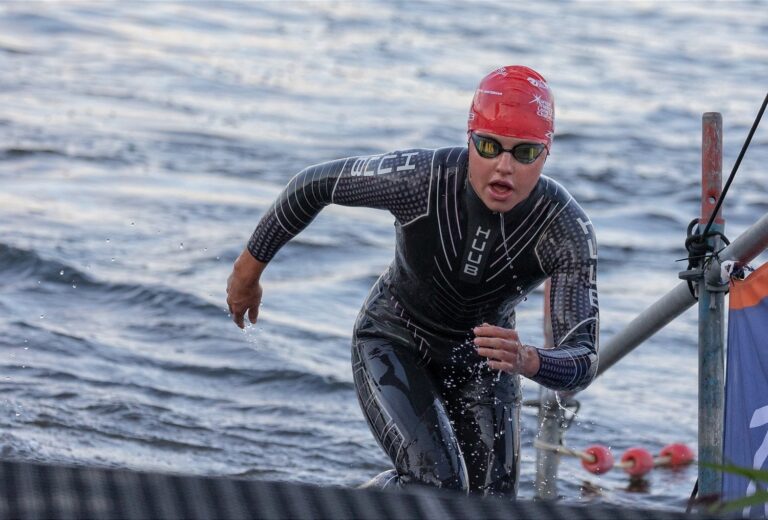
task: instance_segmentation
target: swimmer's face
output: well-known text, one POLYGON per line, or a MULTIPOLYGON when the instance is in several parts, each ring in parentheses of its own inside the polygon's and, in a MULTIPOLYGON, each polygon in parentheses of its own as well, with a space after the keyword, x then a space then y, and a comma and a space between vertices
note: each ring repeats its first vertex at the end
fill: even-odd
MULTIPOLYGON (((539 180, 548 153, 545 149, 531 164, 525 164, 514 158, 511 153, 503 152, 495 158, 485 158, 479 154, 471 137, 468 142, 469 154, 469 180, 474 190, 487 207, 492 211, 499 212, 507 212, 528 197, 539 180)), ((495 139, 503 148, 508 150, 521 143, 527 143, 532 141, 499 135, 488 132, 476 130, 477 135, 495 139)))

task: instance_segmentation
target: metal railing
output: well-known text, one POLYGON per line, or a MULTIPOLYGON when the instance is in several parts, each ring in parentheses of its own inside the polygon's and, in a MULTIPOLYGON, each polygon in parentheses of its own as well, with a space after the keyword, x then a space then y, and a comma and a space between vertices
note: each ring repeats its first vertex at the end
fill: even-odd
MULTIPOLYGON (((722 457, 724 374, 724 295, 729 286, 720 280, 720 263, 731 260, 746 264, 768 248, 768 213, 756 222, 711 260, 699 274, 696 285, 699 307, 699 460, 720 464, 722 457)), ((688 282, 679 283, 666 294, 643 311, 623 329, 600 346, 598 376, 695 304, 697 300, 690 292, 688 282)), ((718 113, 704 113, 702 124, 702 214, 699 222, 705 225, 719 196, 722 179, 722 116, 718 113)), ((567 422, 565 409, 558 401, 557 393, 541 386, 539 404, 539 439, 549 444, 560 445, 567 422)), ((536 491, 539 498, 552 499, 557 497, 557 474, 559 454, 545 449, 537 449, 536 491)), ((699 465, 699 496, 719 494, 721 490, 721 475, 718 471, 699 465)), ((549 325, 549 301, 545 297, 545 342, 551 342, 551 329, 549 325)), ((718 216, 711 230, 723 232, 725 222, 718 216)), ((709 245, 718 250, 719 238, 712 238, 709 245)))

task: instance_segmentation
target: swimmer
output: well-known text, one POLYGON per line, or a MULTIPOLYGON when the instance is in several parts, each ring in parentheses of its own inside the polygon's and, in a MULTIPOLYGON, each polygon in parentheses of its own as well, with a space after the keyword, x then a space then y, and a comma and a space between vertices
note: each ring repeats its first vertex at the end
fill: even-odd
POLYGON ((308 167, 294 177, 261 219, 228 278, 227 301, 233 320, 242 329, 246 317, 255 324, 262 295, 260 275, 282 246, 305 228, 328 203, 390 210, 395 219, 396 241, 394 260, 372 288, 358 316, 352 336, 352 364, 356 391, 363 414, 381 448, 388 454, 394 468, 372 480, 372 486, 428 485, 482 495, 516 496, 520 456, 520 377, 526 377, 554 390, 578 391, 593 381, 597 367, 598 304, 596 282, 597 251, 593 226, 584 211, 559 182, 542 174, 554 137, 554 100, 546 80, 534 70, 518 65, 499 68, 483 78, 474 94, 469 114, 466 145, 432 150, 415 148, 370 156, 345 158, 308 167), (550 300, 554 348, 547 349, 523 343, 515 329, 515 306, 546 279, 551 278, 550 300))

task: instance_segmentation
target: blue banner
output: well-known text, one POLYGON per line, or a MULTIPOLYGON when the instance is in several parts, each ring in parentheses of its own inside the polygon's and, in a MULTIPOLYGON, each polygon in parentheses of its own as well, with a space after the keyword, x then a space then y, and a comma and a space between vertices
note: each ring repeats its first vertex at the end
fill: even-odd
MULTIPOLYGON (((768 470, 768 263, 743 280, 733 280, 730 293, 724 434, 724 463, 756 469, 768 470)), ((766 483, 755 482, 741 476, 725 473, 723 477, 723 500, 727 501, 751 495, 758 489, 766 488, 766 483)), ((768 518, 768 505, 761 505, 744 508, 743 516, 753 518, 768 518)))

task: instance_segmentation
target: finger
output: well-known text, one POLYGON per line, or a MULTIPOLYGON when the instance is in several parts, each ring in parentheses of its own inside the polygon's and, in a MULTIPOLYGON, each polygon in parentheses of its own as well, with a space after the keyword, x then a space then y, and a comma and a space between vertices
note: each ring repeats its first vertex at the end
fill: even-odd
POLYGON ((474 345, 509 351, 517 351, 521 346, 519 341, 493 337, 478 337, 474 339, 474 345))
POLYGON ((508 363, 496 361, 488 360, 488 366, 492 369, 503 371, 509 373, 514 374, 520 371, 512 365, 508 363))
POLYGON ((473 329, 475 336, 484 337, 500 337, 508 339, 517 340, 519 339, 517 332, 513 329, 507 329, 507 328, 484 324, 473 329))
POLYGON ((513 366, 521 366, 522 360, 518 354, 496 349, 484 348, 478 348, 477 350, 478 354, 491 360, 507 363, 513 366))
POLYGON ((258 306, 254 306, 249 309, 248 314, 248 318, 251 324, 255 324, 257 320, 258 314, 258 306))
POLYGON ((498 360, 500 351, 495 349, 489 348, 485 348, 481 347, 477 349, 477 353, 482 356, 494 360, 498 360))
POLYGON ((241 311, 238 311, 233 313, 233 320, 238 327, 242 329, 244 328, 244 318, 245 310, 241 311))

